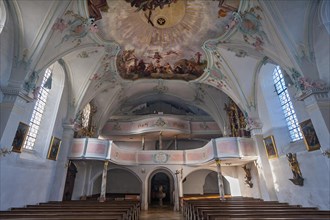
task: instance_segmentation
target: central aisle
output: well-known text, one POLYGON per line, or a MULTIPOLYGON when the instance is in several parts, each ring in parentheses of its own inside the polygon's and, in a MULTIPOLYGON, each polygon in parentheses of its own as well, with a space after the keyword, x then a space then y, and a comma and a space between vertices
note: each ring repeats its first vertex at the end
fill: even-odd
POLYGON ((173 211, 173 206, 167 206, 165 205, 162 207, 157 206, 159 207, 153 206, 155 207, 149 207, 149 210, 145 211, 141 211, 140 218, 138 219, 143 220, 184 220, 184 219, 183 215, 179 212, 173 211))

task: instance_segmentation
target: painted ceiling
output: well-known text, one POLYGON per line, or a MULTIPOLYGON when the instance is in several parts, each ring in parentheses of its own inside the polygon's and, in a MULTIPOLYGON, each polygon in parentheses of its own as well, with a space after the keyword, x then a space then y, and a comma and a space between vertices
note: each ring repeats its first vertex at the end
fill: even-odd
MULTIPOLYGON (((219 37, 226 32, 228 23, 233 19, 233 15, 232 10, 219 15, 221 8, 219 1, 214 1, 186 0, 174 1, 170 4, 165 4, 161 7, 145 10, 135 7, 133 3, 138 1, 116 1, 108 0, 109 9, 105 12, 101 12, 103 18, 98 22, 99 33, 100 37, 106 40, 117 42, 120 46, 121 50, 117 59, 117 68, 122 78, 135 80, 140 78, 173 79, 194 80, 202 75, 207 65, 206 56, 202 48, 205 41, 210 39, 219 37)), ((239 1, 231 1, 232 9, 238 9, 239 1)))
POLYGON ((35 0, 36 4, 23 0, 10 2, 12 10, 7 14, 23 16, 18 20, 22 23, 20 31, 21 44, 19 48, 18 61, 26 65, 24 72, 25 76, 24 88, 30 95, 37 79, 36 75, 57 60, 66 75, 66 81, 69 85, 68 100, 71 119, 89 102, 93 101, 98 109, 95 119, 99 132, 108 120, 131 114, 131 110, 149 103, 162 102, 178 107, 192 106, 196 116, 202 112, 208 114, 222 129, 226 123, 226 113, 223 109, 228 96, 252 117, 257 116, 257 91, 256 82, 260 69, 266 62, 277 63, 289 70, 287 74, 291 74, 293 56, 302 59, 312 54, 308 46, 298 48, 305 29, 302 21, 313 22, 311 10, 316 6, 312 1, 297 1, 293 4, 285 4, 281 1, 217 0, 117 0, 53 1, 35 0), (277 32, 273 23, 278 23, 282 30, 295 29, 287 39, 296 39, 295 44, 288 44, 294 55, 286 53, 287 49, 280 39, 281 33, 277 32), (91 2, 106 3, 107 7, 96 10, 95 19, 90 18, 91 12, 89 8, 91 2), (300 14, 292 20, 286 7, 299 9, 300 14), (151 10, 147 3, 161 4, 151 10), (47 42, 44 46, 35 42, 47 42))

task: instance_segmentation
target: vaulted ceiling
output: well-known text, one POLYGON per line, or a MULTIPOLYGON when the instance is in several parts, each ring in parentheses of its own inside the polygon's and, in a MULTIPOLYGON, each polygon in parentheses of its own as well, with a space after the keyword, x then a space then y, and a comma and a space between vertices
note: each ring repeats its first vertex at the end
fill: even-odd
MULTIPOLYGON (((286 1, 194 0, 162 1, 168 4, 143 10, 142 3, 151 2, 155 3, 160 1, 111 0, 103 1, 50 1, 38 0, 30 1, 17 0, 8 3, 10 18, 7 23, 17 23, 20 29, 13 31, 13 39, 19 39, 20 44, 13 51, 18 61, 25 61, 28 66, 26 81, 33 70, 40 71, 58 60, 65 73, 69 106, 68 113, 71 118, 89 102, 93 101, 99 110, 94 118, 100 132, 107 121, 117 117, 134 115, 132 110, 142 105, 159 102, 168 103, 185 110, 196 117, 207 115, 218 124, 221 130, 226 122, 226 114, 223 108, 229 97, 237 103, 241 109, 249 114, 257 114, 257 90, 258 76, 261 66, 267 62, 279 64, 289 70, 295 62, 294 56, 300 56, 303 51, 306 56, 311 53, 310 36, 306 35, 304 21, 311 24, 315 18, 311 15, 316 6, 310 1, 286 1), (288 54, 282 37, 288 28, 293 28, 288 38, 293 50, 297 54, 288 54), (297 10, 297 16, 293 19, 289 12, 292 8, 297 10), (99 16, 96 21, 89 18, 94 12, 99 16), (96 7, 98 2, 106 3, 108 7, 96 7), (284 25, 280 28, 284 33, 278 31, 278 24, 284 25)), ((4 76, 7 82, 15 81, 15 77, 4 76)))

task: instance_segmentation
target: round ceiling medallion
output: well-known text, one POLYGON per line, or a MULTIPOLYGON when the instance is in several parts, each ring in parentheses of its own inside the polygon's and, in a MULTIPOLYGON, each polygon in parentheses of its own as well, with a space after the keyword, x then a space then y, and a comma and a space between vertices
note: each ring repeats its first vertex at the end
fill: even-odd
POLYGON ((159 17, 157 20, 157 24, 163 26, 161 25, 165 25, 166 21, 167 20, 163 17, 159 17))
POLYGON ((158 7, 150 12, 148 11, 140 11, 140 17, 142 20, 150 25, 153 24, 152 26, 163 29, 166 28, 170 28, 176 25, 181 22, 185 15, 186 11, 186 7, 187 3, 186 0, 180 0, 170 4, 170 6, 166 5, 165 5, 162 9, 158 7))

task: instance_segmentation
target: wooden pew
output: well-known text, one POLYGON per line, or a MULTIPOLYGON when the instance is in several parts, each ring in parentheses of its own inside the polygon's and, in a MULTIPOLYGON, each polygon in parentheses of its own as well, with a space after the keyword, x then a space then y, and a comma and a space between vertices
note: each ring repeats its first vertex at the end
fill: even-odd
POLYGON ((300 219, 330 219, 330 211, 320 211, 316 208, 307 208, 299 206, 293 206, 286 203, 282 203, 271 201, 263 201, 259 199, 253 199, 251 198, 245 199, 241 197, 239 198, 228 198, 222 202, 218 199, 209 198, 205 199, 203 198, 183 200, 183 213, 186 220, 209 220, 232 219, 284 219, 288 218, 293 220, 300 219))
POLYGON ((42 203, 38 205, 29 205, 24 208, 13 208, 9 211, 0 211, 0 219, 99 219, 122 220, 138 220, 140 212, 140 201, 107 201, 102 203, 95 201, 71 201, 59 202, 55 201, 53 202, 42 203))

